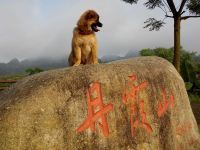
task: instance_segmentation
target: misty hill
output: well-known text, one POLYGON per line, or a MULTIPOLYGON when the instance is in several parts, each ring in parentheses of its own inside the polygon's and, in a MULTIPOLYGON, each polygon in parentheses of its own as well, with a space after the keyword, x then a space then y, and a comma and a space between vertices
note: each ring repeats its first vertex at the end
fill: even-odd
POLYGON ((101 62, 106 63, 112 61, 118 60, 125 59, 133 57, 137 57, 139 54, 139 52, 137 51, 129 51, 124 55, 126 56, 121 57, 123 56, 113 55, 108 55, 101 57, 101 62))
POLYGON ((23 73, 28 68, 32 68, 37 67, 46 70, 57 68, 62 68, 68 66, 67 60, 66 58, 54 59, 48 58, 30 59, 31 60, 27 59, 22 61, 20 61, 16 58, 15 58, 10 61, 11 62, 5 63, 0 63, 0 75, 9 75, 19 73, 23 73))
POLYGON ((102 60, 100 61, 104 63, 116 60, 119 60, 123 58, 124 57, 121 57, 117 55, 108 55, 101 57, 101 59, 99 60, 102 60))
POLYGON ((128 51, 124 57, 124 58, 128 59, 127 58, 135 57, 139 56, 139 51, 128 51))
MULTIPOLYGON (((59 58, 55 59, 51 58, 45 58, 31 59, 27 59, 20 61, 16 58, 12 59, 10 62, 6 63, 0 63, 0 75, 8 75, 25 72, 25 70, 29 68, 33 68, 37 67, 42 69, 44 70, 48 70, 58 68, 63 68, 68 66, 68 62, 66 57, 62 57, 64 58, 59 58)), ((138 51, 128 51, 128 53, 123 57, 116 55, 107 55, 100 58, 99 61, 100 63, 104 63, 116 60, 124 59, 138 56, 138 51)))

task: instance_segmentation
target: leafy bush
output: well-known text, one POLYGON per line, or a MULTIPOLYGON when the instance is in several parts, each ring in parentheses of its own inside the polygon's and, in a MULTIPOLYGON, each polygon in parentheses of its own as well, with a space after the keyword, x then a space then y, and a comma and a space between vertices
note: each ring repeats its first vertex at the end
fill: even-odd
MULTIPOLYGON (((199 61, 195 60, 200 56, 196 56, 196 53, 194 52, 190 52, 183 50, 181 50, 181 75, 184 81, 185 81, 185 85, 188 92, 191 96, 190 97, 191 101, 197 101, 197 99, 200 99, 200 77, 197 76, 200 75, 200 65, 199 61)), ((172 63, 174 54, 173 53, 173 48, 165 49, 167 48, 157 48, 155 49, 144 49, 140 51, 140 55, 143 56, 156 56, 161 57, 166 59, 170 62, 172 63)), ((199 101, 200 103, 200 100, 199 101)))
POLYGON ((199 95, 191 93, 188 93, 188 94, 190 101, 191 102, 196 103, 200 103, 200 99, 199 95))
POLYGON ((37 67, 34 68, 29 68, 25 70, 27 74, 28 73, 30 75, 31 75, 42 72, 44 70, 37 67))
POLYGON ((156 56, 161 57, 166 59, 170 62, 172 63, 174 54, 173 51, 173 49, 172 48, 168 48, 170 49, 159 47, 161 48, 151 49, 143 49, 140 51, 140 55, 143 56, 156 56))
POLYGON ((189 82, 185 82, 186 90, 188 91, 192 88, 193 84, 189 82))

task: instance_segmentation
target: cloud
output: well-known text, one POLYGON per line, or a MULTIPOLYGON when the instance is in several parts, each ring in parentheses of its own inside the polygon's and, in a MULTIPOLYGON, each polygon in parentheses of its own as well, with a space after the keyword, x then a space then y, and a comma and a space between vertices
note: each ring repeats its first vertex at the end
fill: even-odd
MULTIPOLYGON (((100 32, 97 33, 97 35, 99 46, 99 56, 111 54, 121 54, 121 55, 130 50, 137 50, 148 47, 152 48, 160 46, 171 47, 173 44, 173 24, 172 20, 169 20, 165 28, 158 32, 150 32, 146 29, 141 28, 144 26, 143 22, 149 17, 155 17, 161 20, 164 16, 160 10, 147 10, 142 4, 136 5, 130 5, 119 0, 71 0, 66 1, 64 0, 55 1, 43 0, 2 0, 0 3, 0 16, 1 20, 0 29, 0 62, 9 60, 16 57, 20 59, 41 57, 45 56, 54 58, 66 55, 71 52, 71 45, 72 31, 75 26, 78 19, 83 12, 88 9, 95 9, 100 15, 100 19, 104 25, 100 32)), ((182 23, 182 44, 185 49, 198 51, 200 49, 198 39, 199 39, 200 31, 198 27, 200 22, 197 18, 186 22, 182 23)))

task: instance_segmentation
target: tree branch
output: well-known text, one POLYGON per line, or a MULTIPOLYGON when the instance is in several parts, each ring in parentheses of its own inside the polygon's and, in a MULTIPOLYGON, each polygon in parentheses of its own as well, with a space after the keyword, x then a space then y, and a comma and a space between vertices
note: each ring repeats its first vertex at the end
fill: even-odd
POLYGON ((189 18, 199 18, 200 16, 183 16, 182 18, 181 16, 181 20, 185 20, 189 18))
POLYGON ((167 2, 174 16, 177 14, 177 13, 173 0, 167 0, 167 2))
POLYGON ((180 7, 178 12, 180 15, 184 7, 187 0, 182 0, 181 6, 180 7))
POLYGON ((183 11, 183 13, 182 11, 180 15, 184 14, 186 11, 183 11))
MULTIPOLYGON (((164 1, 166 0, 162 0, 163 4, 168 8, 168 11, 171 11, 169 5, 164 1)), ((164 6, 164 8, 165 8, 165 7, 164 6)))
POLYGON ((159 7, 166 15, 167 13, 167 11, 160 6, 159 7))
POLYGON ((154 30, 158 31, 165 23, 164 21, 163 23, 164 19, 163 21, 159 20, 157 20, 154 18, 150 18, 148 19, 143 23, 147 24, 142 28, 149 28, 149 31, 153 31, 154 30))
POLYGON ((164 16, 171 18, 175 18, 173 16, 166 15, 164 16))

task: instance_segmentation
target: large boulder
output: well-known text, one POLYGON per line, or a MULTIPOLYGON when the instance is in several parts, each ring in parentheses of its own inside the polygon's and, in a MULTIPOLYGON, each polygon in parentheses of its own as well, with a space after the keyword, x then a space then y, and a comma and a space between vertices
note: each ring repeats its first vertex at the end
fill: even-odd
POLYGON ((200 138, 196 121, 192 112, 188 97, 183 80, 172 65, 164 59, 156 57, 139 57, 137 58, 118 61, 107 64, 92 65, 88 65, 48 71, 28 77, 18 82, 7 90, 3 91, 0 95, 0 149, 5 150, 77 150, 95 150, 99 149, 104 150, 196 150, 200 149, 200 138))

